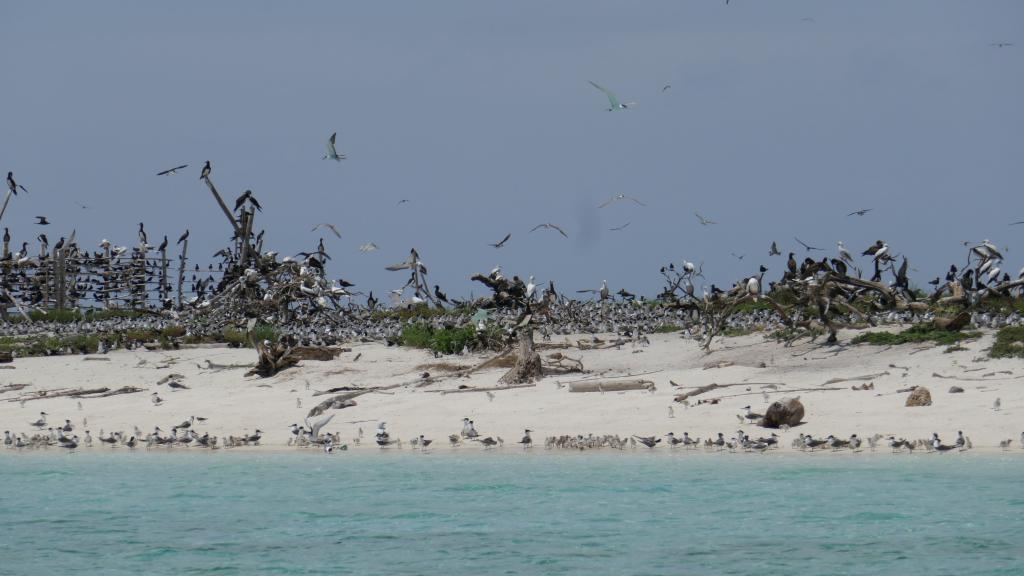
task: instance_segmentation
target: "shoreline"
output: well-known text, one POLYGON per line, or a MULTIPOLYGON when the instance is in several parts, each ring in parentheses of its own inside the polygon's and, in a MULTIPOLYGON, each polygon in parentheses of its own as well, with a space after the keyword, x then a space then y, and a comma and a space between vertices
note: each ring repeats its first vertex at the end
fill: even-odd
MULTIPOLYGON (((838 347, 803 341, 787 345, 756 334, 723 338, 708 355, 692 340, 675 333, 651 334, 647 346, 632 343, 596 349, 578 345, 592 336, 556 337, 540 353, 544 357, 556 352, 581 361, 585 372, 546 376, 528 387, 501 388, 496 383, 507 368, 487 368, 462 377, 450 371, 481 364, 494 354, 478 353, 437 357, 421 349, 352 342, 334 360, 307 360, 270 378, 243 376, 257 356, 251 348, 203 347, 166 351, 120 350, 101 355, 18 358, 0 373, 0 390, 14 383, 25 387, 0 392, 0 429, 30 436, 37 431, 28 425, 46 411, 48 425, 73 424, 71 435, 90 430, 94 446, 79 451, 118 451, 99 444, 99 432, 123 431, 125 440, 139 430, 137 451, 145 451, 144 437, 159 426, 164 437, 192 416, 207 418, 190 428, 222 440, 262 431, 261 446, 218 448, 246 452, 307 452, 321 449, 287 447, 291 424, 303 425, 310 409, 333 395, 316 393, 334 388, 375 388, 354 398, 354 406, 324 412, 335 416, 322 430, 336 435, 351 453, 420 451, 407 443, 421 434, 435 442, 429 452, 521 452, 517 443, 525 428, 533 430, 534 451, 543 451, 546 436, 656 436, 687 431, 696 439, 723 433, 727 440, 741 431, 754 439, 776 432, 780 447, 769 452, 798 453, 790 444, 800 433, 845 438, 856 433, 864 442, 861 453, 869 453, 867 438, 881 433, 877 453, 890 452, 884 438, 928 439, 934 431, 949 445, 960 429, 974 443, 971 452, 1020 453, 1024 418, 1024 362, 1012 359, 990 359, 983 353, 993 340, 991 331, 951 352, 929 343, 894 346, 851 345, 849 341, 861 331, 843 331, 838 347), (798 396, 806 409, 802 424, 783 432, 740 421, 747 405, 760 414, 776 399, 798 396), (641 378, 651 383, 650 389, 569 393, 570 380, 641 378), (472 418, 481 437, 504 437, 505 448, 489 450, 471 444, 451 449, 447 437, 460 432, 463 418, 472 418), (133 386, 140 391, 100 398, 46 397, 19 402, 19 396, 58 392, 62 389, 133 386), (382 420, 393 438, 403 439, 403 448, 380 449, 372 442, 375 428, 382 420), (927 386, 933 399, 931 406, 907 408, 905 388, 927 386), (673 401, 676 396, 710 384, 729 385, 688 399, 689 406, 673 401), (1010 450, 1002 451, 997 443, 1011 439, 1010 450), (950 386, 963 387, 964 393, 948 393, 950 386), (169 389, 172 379, 188 388, 169 389), (870 382, 872 390, 851 389, 870 382)), ((654 451, 638 445, 636 451, 684 455, 705 450, 668 449, 664 440, 654 451)), ((175 446, 150 450, 172 452, 203 450, 175 446)), ((617 452, 616 448, 587 448, 586 452, 617 452)), ((572 448, 557 448, 549 452, 581 452, 572 448)), ((600 335, 608 343, 615 335, 600 335)))

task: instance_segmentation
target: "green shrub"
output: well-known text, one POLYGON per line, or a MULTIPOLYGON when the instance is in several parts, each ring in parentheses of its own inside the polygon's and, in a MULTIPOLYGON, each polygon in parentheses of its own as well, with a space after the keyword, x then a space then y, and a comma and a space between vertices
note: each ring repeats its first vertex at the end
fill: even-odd
POLYGON ((999 330, 996 335, 995 343, 989 351, 989 356, 993 358, 1024 358, 1024 326, 1019 326, 1015 327, 1005 327, 999 330))
POLYGON ((898 333, 886 332, 868 332, 860 334, 852 340, 853 345, 864 343, 874 345, 897 345, 909 343, 932 342, 943 345, 953 345, 961 341, 980 337, 980 332, 956 332, 936 329, 926 324, 918 324, 898 333))

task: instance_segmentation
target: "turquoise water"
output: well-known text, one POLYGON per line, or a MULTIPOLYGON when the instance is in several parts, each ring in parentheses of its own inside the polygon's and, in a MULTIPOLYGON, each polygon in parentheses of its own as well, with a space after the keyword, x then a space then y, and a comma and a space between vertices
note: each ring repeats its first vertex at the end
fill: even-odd
POLYGON ((598 454, 506 454, 491 455, 399 454, 148 454, 0 455, 0 574, 360 574, 488 575, 493 574, 606 574, 997 575, 1024 575, 1024 458, 998 455, 832 456, 785 455, 769 456, 598 454))

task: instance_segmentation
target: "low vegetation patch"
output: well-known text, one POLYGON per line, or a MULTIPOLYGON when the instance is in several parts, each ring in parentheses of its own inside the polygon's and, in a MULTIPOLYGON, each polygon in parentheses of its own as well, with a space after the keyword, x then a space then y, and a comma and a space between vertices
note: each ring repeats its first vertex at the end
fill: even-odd
POLYGON ((459 327, 449 327, 437 329, 422 323, 418 323, 407 326, 402 330, 401 345, 420 348, 427 348, 445 354, 453 354, 461 351, 466 348, 471 350, 484 349, 494 349, 500 346, 501 340, 500 330, 496 328, 485 329, 481 331, 471 324, 459 327))
POLYGON ((922 324, 913 326, 898 333, 886 332, 868 332, 860 334, 852 340, 852 344, 891 345, 897 345, 911 343, 933 342, 937 344, 951 346, 961 341, 980 337, 980 332, 957 332, 935 329, 930 326, 922 324))
POLYGON ((1024 358, 1024 326, 1018 326, 1014 327, 1005 327, 999 330, 996 335, 995 343, 989 351, 989 356, 993 358, 1024 358))

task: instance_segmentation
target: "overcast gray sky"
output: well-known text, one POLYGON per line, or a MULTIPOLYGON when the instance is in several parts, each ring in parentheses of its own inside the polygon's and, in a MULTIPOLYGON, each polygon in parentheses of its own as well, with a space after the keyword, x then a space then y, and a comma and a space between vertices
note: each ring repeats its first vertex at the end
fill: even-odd
POLYGON ((496 266, 571 290, 608 284, 651 295, 660 288, 659 266, 670 261, 703 261, 710 280, 724 285, 766 264, 779 276, 784 260, 767 256, 772 239, 785 251, 797 248, 792 236, 834 252, 837 239, 860 251, 879 237, 910 258, 920 284, 965 258, 961 241, 988 238, 1010 249, 1006 269, 1019 269, 1023 226, 1007 226, 1023 218, 1024 3, 1017 1, 762 1, 669 1, 467 2, 4 2, 0 7, 0 67, 3 71, 1 165, 31 192, 14 198, 3 221, 19 243, 40 233, 32 216, 48 215, 51 241, 75 228, 81 244, 134 242, 137 222, 145 220, 151 239, 191 229, 191 255, 210 255, 228 242, 229 227, 197 175, 205 159, 213 162, 213 179, 229 201, 249 187, 265 208, 257 226, 267 228, 267 245, 284 253, 313 248, 322 235, 334 259, 328 271, 379 293, 403 284, 405 276, 382 269, 418 247, 434 281, 451 294, 481 293, 467 276, 496 266), (605 85, 638 107, 613 114, 588 79, 605 85), (325 139, 336 130, 345 162, 322 161, 325 139), (646 208, 623 202, 598 210, 599 202, 620 193, 638 197, 646 208), (571 238, 529 229, 548 220, 564 227, 571 238), (321 220, 338 224, 343 238, 309 230, 321 220), (155 172, 183 163, 191 165, 180 175, 157 178, 155 172), (362 255, 357 246, 371 240, 381 251, 362 255), (487 246, 511 232, 513 237, 501 251, 487 246), (720 223, 700 227, 694 210, 720 223), (862 218, 844 215, 864 207, 875 210, 862 218))

